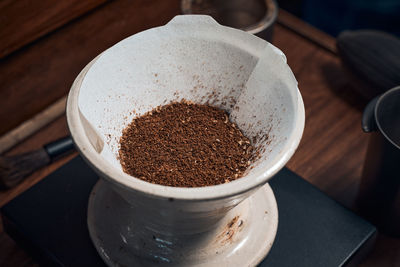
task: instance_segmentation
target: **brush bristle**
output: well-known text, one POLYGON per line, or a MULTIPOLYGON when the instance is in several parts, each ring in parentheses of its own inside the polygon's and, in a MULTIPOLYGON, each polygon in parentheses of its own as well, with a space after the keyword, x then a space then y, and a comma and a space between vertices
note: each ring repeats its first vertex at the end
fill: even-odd
POLYGON ((44 149, 39 149, 39 150, 31 152, 13 156, 5 157, 0 157, 0 186, 4 188, 11 188, 17 184, 27 176, 32 173, 36 170, 46 165, 50 162, 50 158, 44 149))

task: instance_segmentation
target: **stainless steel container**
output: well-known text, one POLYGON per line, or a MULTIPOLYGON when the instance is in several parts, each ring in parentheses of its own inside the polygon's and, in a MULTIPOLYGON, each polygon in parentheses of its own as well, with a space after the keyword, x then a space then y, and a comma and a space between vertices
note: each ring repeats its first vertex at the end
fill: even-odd
POLYGON ((278 8, 277 3, 273 0, 192 0, 182 0, 181 3, 182 14, 203 14, 212 16, 216 21, 223 25, 243 30, 249 33, 254 34, 261 38, 271 42, 273 33, 273 27, 278 15, 278 8))
POLYGON ((377 97, 370 102, 364 110, 362 121, 362 125, 364 132, 370 133, 370 138, 363 171, 359 192, 356 203, 360 213, 372 222, 377 225, 380 231, 390 235, 400 237, 400 85, 377 97))

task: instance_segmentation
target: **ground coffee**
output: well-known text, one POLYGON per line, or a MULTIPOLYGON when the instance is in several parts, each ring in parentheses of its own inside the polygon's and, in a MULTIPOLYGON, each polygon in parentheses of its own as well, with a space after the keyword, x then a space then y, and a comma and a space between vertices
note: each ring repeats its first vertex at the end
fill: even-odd
POLYGON ((134 119, 124 130, 120 142, 119 158, 124 172, 148 182, 175 187, 197 187, 221 184, 240 178, 249 165, 253 154, 253 148, 248 138, 244 136, 235 124, 230 121, 226 112, 220 109, 206 105, 197 104, 181 101, 158 107, 150 112, 134 119))

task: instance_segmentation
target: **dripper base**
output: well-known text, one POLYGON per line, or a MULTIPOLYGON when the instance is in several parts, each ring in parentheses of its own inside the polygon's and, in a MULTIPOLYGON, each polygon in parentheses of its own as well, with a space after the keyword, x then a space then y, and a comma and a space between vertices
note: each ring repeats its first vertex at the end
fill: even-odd
POLYGON ((215 230, 195 236, 173 236, 173 242, 164 240, 155 234, 144 238, 138 235, 141 231, 138 227, 144 226, 135 224, 135 219, 141 214, 133 214, 130 205, 100 179, 93 189, 89 199, 88 214, 87 220, 91 239, 99 254, 108 266, 245 266, 255 266, 268 254, 276 235, 278 220, 278 212, 275 198, 270 186, 266 184, 245 200, 226 214, 215 230), (157 250, 153 253, 147 248, 151 246, 164 247, 163 253, 157 250), (147 254, 138 255, 138 251, 142 251, 147 254), (138 245, 143 246, 141 250, 138 245))

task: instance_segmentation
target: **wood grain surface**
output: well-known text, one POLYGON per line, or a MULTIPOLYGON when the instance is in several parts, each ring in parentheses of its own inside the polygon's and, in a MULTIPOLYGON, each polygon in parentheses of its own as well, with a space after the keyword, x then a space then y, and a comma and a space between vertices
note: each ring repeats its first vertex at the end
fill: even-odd
POLYGON ((0 58, 4 57, 27 44, 63 25, 75 18, 96 7, 105 2, 107 0, 86 0, 84 1, 78 0, 58 1, 50 0, 0 0, 0 58))
POLYGON ((43 109, 67 93, 75 78, 82 68, 99 53, 121 40, 139 31, 164 24, 170 20, 174 15, 179 13, 179 1, 175 0, 152 1, 148 0, 138 0, 134 1, 124 0, 120 0, 107 3, 79 19, 72 22, 58 30, 25 47, 14 54, 0 61, 0 108, 0 135, 4 134, 43 109))
POLYGON ((277 21, 280 24, 284 27, 294 32, 298 35, 306 39, 311 42, 315 45, 324 49, 334 54, 338 53, 337 52, 335 39, 331 36, 319 30, 311 25, 292 15, 288 12, 281 9, 277 21))
MULTIPOLYGON (((336 55, 330 52, 289 28, 277 24, 273 43, 285 53, 289 64, 298 80, 300 90, 304 100, 306 112, 306 124, 303 138, 297 151, 287 166, 326 193, 351 209, 357 190, 369 136, 361 131, 360 120, 365 101, 352 90, 341 67, 340 62, 336 55)), ((41 82, 46 91, 50 90, 48 84, 52 85, 54 95, 60 96, 67 91, 66 84, 70 84, 81 68, 94 56, 113 43, 105 34, 96 35, 96 43, 84 36, 93 34, 90 24, 101 23, 104 16, 107 23, 112 23, 103 30, 108 33, 116 32, 111 39, 119 40, 140 30, 164 23, 179 12, 179 1, 138 1, 133 4, 127 0, 119 0, 103 6, 94 13, 77 21, 53 34, 50 39, 43 39, 28 51, 17 52, 34 62, 40 62, 40 57, 34 52, 41 53, 54 45, 49 56, 51 75, 34 81, 33 85, 41 82), (66 52, 67 59, 63 57, 63 42, 69 39, 71 35, 87 41, 81 43, 83 51, 76 50, 77 44, 72 43, 72 52, 66 52), (59 64, 69 65, 61 76, 59 64), (129 21, 133 26, 128 29, 124 21, 129 21), (122 19, 112 18, 113 14, 122 19), (130 18, 123 19, 128 15, 124 13, 129 13, 130 18), (129 9, 133 5, 138 9, 129 9), (52 38, 59 41, 53 43, 52 38)), ((372 253, 364 260, 361 266, 400 266, 400 240, 380 235, 372 253)), ((13 149, 9 153, 18 153, 36 148, 67 133, 65 118, 61 117, 13 149)), ((4 232, 0 231, 0 266, 34 266, 34 261, 17 246, 4 232)), ((6 191, 0 192, 0 206, 31 186, 72 157, 69 157, 35 173, 16 188, 6 191)), ((31 102, 51 102, 52 97, 47 98, 42 94, 29 96, 31 102)), ((9 104, 0 116, 0 121, 4 120, 8 108, 14 112, 19 111, 9 104)), ((37 72, 33 71, 25 75, 25 79, 36 76, 37 72)), ((30 106, 45 106, 47 104, 37 103, 30 106)), ((16 66, 14 61, 9 61, 10 66, 16 66)), ((4 71, 6 65, 1 65, 0 70, 4 71)), ((30 101, 10 98, 14 101, 30 101)), ((18 83, 17 77, 13 76, 14 82, 18 83)), ((98 30, 98 25, 92 27, 98 30)), ((19 119, 24 116, 16 115, 19 119)), ((8 83, 13 84, 11 79, 8 83)))

